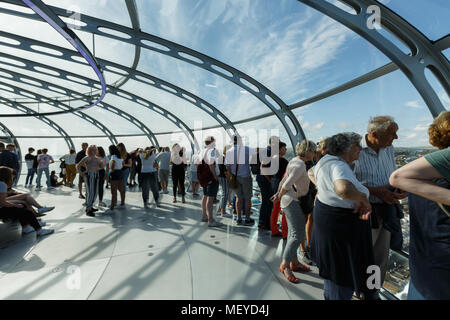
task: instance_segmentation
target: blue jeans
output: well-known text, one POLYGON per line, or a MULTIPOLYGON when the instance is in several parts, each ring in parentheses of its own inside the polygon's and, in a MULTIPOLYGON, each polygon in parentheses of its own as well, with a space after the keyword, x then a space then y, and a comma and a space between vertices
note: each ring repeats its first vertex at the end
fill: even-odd
POLYGON ((46 180, 47 186, 48 187, 52 186, 51 185, 50 183, 49 168, 43 168, 39 169, 38 167, 37 172, 37 187, 40 188, 41 186, 41 182, 42 172, 45 172, 46 177, 47 181, 46 180))
POLYGON ((142 173, 140 174, 142 181, 142 196, 144 204, 148 203, 149 199, 149 192, 151 188, 152 192, 155 202, 158 202, 159 197, 159 193, 157 181, 157 173, 155 172, 150 172, 146 173, 142 173))
POLYGON ((124 186, 124 190, 126 190, 128 178, 130 174, 130 168, 126 168, 125 170, 122 170, 122 177, 124 186))
POLYGON ((262 175, 258 175, 256 180, 260 189, 262 202, 261 205, 260 210, 259 225, 264 225, 262 226, 270 227, 270 221, 271 213, 273 208, 273 204, 270 200, 270 197, 273 196, 271 183, 262 175))
POLYGON ((324 282, 324 296, 325 300, 351 300, 351 299, 353 295, 354 289, 349 287, 346 287, 338 285, 330 280, 325 279, 324 282))
POLYGON ((409 285, 408 296, 408 300, 427 300, 422 295, 414 286, 411 280, 410 279, 409 285))
POLYGON ((220 204, 220 208, 223 210, 226 210, 227 206, 229 191, 229 182, 227 178, 225 177, 219 177, 219 183, 222 189, 222 196, 220 204))
POLYGON ((34 175, 36 172, 36 168, 30 168, 32 169, 28 169, 28 173, 26 177, 26 180, 25 185, 32 184, 32 182, 34 175))

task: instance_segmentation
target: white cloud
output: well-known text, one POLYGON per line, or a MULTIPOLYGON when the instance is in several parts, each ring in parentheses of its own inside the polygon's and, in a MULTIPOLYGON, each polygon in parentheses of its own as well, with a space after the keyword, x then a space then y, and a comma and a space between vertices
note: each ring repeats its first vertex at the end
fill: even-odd
POLYGON ((322 129, 324 125, 324 122, 318 122, 320 123, 315 123, 317 124, 313 125, 313 129, 318 130, 322 129))
POLYGON ((415 100, 413 101, 409 101, 405 103, 405 106, 413 108, 423 108, 423 107, 420 102, 421 101, 415 100))
POLYGON ((418 125, 412 130, 417 131, 427 131, 429 127, 428 125, 422 125, 420 124, 418 125))

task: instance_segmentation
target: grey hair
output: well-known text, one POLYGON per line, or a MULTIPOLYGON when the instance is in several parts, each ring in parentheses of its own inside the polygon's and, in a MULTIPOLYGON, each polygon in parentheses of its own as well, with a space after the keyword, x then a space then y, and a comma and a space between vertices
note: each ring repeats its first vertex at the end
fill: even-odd
POLYGON ((326 148, 327 154, 335 156, 339 156, 346 152, 350 149, 352 145, 357 143, 359 144, 362 138, 359 134, 352 132, 345 132, 334 135, 327 140, 326 148))
POLYGON ((367 132, 370 133, 374 131, 377 133, 383 133, 387 131, 392 124, 396 124, 392 116, 378 116, 376 117, 370 118, 369 124, 368 125, 367 132))
POLYGON ((316 144, 312 141, 308 140, 303 140, 296 145, 296 154, 299 156, 305 157, 307 153, 311 152, 315 152, 317 148, 316 144))

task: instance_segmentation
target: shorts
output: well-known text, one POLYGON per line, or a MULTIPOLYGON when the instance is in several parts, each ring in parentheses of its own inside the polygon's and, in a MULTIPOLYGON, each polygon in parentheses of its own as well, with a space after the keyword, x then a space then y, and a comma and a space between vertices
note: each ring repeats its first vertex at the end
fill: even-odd
POLYGON ((160 182, 168 182, 169 178, 169 170, 167 170, 159 169, 158 176, 160 182))
POLYGON ((110 181, 115 181, 122 180, 123 175, 121 170, 115 170, 111 172, 110 173, 110 181))
POLYGON ((193 182, 199 182, 198 179, 197 175, 197 171, 190 171, 190 181, 193 182))
POLYGON ((238 188, 233 190, 238 198, 242 199, 243 198, 248 199, 252 199, 251 198, 253 194, 253 181, 251 176, 247 177, 239 177, 238 175, 237 180, 238 184, 238 188))
POLYGON ((211 197, 216 197, 218 192, 219 187, 219 183, 217 180, 213 180, 212 182, 205 187, 203 187, 203 190, 204 196, 211 197))

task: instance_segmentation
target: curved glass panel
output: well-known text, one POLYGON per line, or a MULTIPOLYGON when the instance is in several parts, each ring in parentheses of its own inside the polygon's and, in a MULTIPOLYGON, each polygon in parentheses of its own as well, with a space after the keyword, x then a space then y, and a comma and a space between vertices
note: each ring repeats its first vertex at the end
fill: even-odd
POLYGON ((402 72, 398 70, 383 77, 342 93, 304 107, 293 110, 294 114, 297 116, 308 139, 318 141, 322 138, 346 131, 353 131, 362 135, 366 133, 368 121, 372 117, 380 115, 391 115, 399 125, 398 138, 394 143, 395 147, 416 147, 429 146, 427 131, 428 126, 433 120, 429 110, 421 97, 402 72))
POLYGON ((411 0, 406 3, 401 0, 385 0, 380 2, 409 22, 431 40, 436 40, 448 34, 450 30, 450 22, 449 18, 450 14, 450 3, 446 0, 435 0, 431 1, 417 0, 411 0))
POLYGON ((75 2, 70 0, 45 0, 44 2, 48 5, 54 6, 60 8, 65 8, 68 12, 74 16, 73 20, 76 20, 76 12, 103 19, 115 23, 131 27, 131 23, 125 1, 103 0, 99 1, 79 0, 75 2))
MULTIPOLYGON (((109 95, 105 100, 105 102, 129 114, 137 119, 149 128, 152 132, 166 132, 175 131, 179 130, 177 126, 157 112, 152 111, 144 107, 120 97, 109 95)), ((142 134, 141 130, 137 131, 142 134)))
MULTIPOLYGON (((234 1, 202 2, 191 0, 175 3, 168 1, 153 1, 152 6, 153 10, 145 10, 148 4, 143 0, 137 1, 142 17, 142 30, 181 44, 217 59, 246 73, 260 82, 282 98, 288 105, 341 84, 390 62, 382 53, 351 30, 297 1, 279 1, 262 0, 254 3, 234 1), (167 21, 171 21, 170 28, 167 28, 167 21)), ((203 97, 220 98, 224 105, 240 103, 239 107, 245 108, 245 114, 251 116, 269 111, 264 106, 254 103, 240 92, 241 88, 235 91, 224 91, 228 88, 223 81, 207 75, 189 71, 188 75, 182 78, 183 85, 188 86, 202 82, 204 86, 195 87, 203 97)), ((171 79, 170 75, 184 69, 183 65, 173 64, 171 68, 164 68, 166 74, 162 79, 171 79)), ((160 60, 159 56, 149 55, 149 63, 160 60)), ((159 69, 152 65, 152 72, 159 69)))
POLYGON ((443 51, 442 52, 446 58, 450 61, 450 48, 447 49, 443 51))
POLYGON ((41 121, 35 118, 31 117, 24 118, 3 118, 0 120, 14 135, 18 137, 23 136, 31 137, 46 136, 59 136, 58 132, 48 125, 41 121))
MULTIPOLYGON (((206 111, 203 111, 185 100, 172 94, 156 88, 145 83, 131 79, 121 88, 158 105, 174 114, 192 128, 194 127, 194 121, 201 121, 205 127, 218 124, 206 111)), ((145 110, 144 106, 139 109, 145 110)), ((142 79, 146 81, 150 81, 143 78, 142 79)), ((160 129, 154 129, 158 131, 160 129)))

